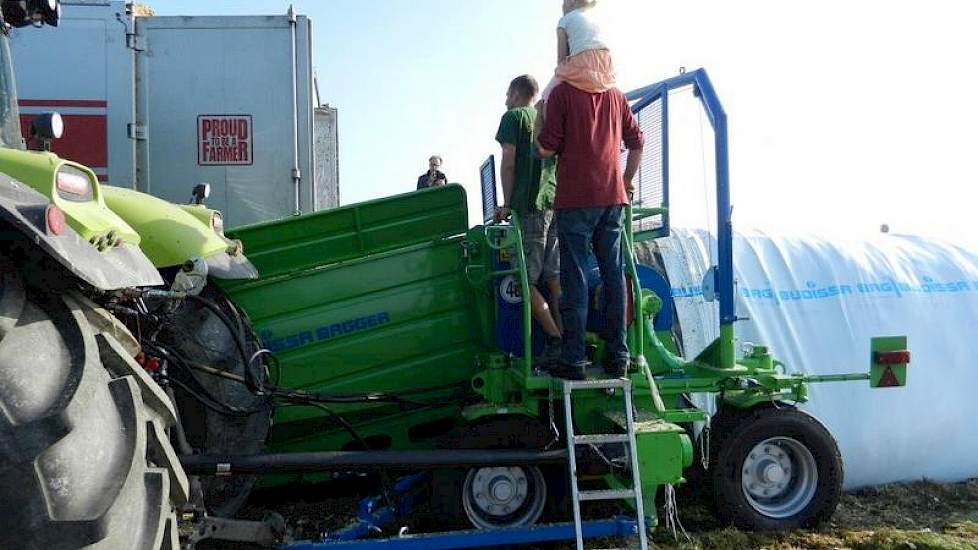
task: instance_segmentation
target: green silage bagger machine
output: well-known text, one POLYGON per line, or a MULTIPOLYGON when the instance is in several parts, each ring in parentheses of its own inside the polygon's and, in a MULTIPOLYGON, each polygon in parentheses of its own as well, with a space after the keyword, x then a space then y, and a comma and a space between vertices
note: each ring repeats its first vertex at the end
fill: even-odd
MULTIPOLYGON (((702 293, 717 303, 718 338, 693 358, 678 354, 683 342, 669 327, 674 311, 668 272, 636 264, 633 254, 626 254, 629 301, 628 345, 633 358, 627 384, 577 392, 564 402, 568 386, 537 368, 532 359, 539 346, 525 297, 528 287, 518 224, 468 226, 465 190, 452 185, 233 230, 228 235, 241 241, 260 274, 258 280, 214 281, 248 320, 274 361, 268 372, 272 385, 296 390, 290 403, 276 409, 266 452, 256 456, 206 454, 183 458, 189 473, 266 474, 265 485, 323 478, 312 472, 369 466, 392 469, 433 468, 431 508, 482 529, 528 526, 545 517, 564 517, 580 498, 626 498, 636 469, 643 498, 633 505, 655 520, 656 496, 682 483, 696 456, 708 471, 720 517, 747 529, 784 529, 814 525, 830 517, 839 499, 844 471, 836 441, 819 421, 794 406, 807 400, 808 383, 868 379, 874 387, 903 385, 909 355, 904 338, 882 338, 872 342, 872 373, 817 376, 791 373, 762 345, 753 345, 738 357, 734 336, 736 318, 725 113, 704 70, 696 70, 627 95, 648 137, 637 199, 628 212, 628 250, 639 242, 653 243, 670 235, 669 100, 673 93, 692 93, 714 132, 716 262, 704 277, 702 293), (578 490, 577 481, 607 492, 578 490), (633 410, 625 410, 625 393, 629 391, 633 410)), ((595 365, 602 360, 600 289, 595 289, 588 342, 595 365)), ((495 186, 492 161, 482 167, 486 220, 491 219, 495 186)), ((605 375, 597 368, 589 374, 594 386, 605 375)))

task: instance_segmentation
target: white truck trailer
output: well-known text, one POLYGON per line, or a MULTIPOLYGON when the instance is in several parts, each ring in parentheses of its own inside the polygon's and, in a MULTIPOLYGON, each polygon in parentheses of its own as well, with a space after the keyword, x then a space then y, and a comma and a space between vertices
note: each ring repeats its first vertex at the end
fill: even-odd
POLYGON ((210 183, 211 194, 208 205, 223 211, 229 225, 242 225, 338 205, 336 109, 319 105, 313 76, 311 20, 293 12, 271 16, 140 16, 125 1, 66 1, 60 27, 19 34, 12 39, 23 126, 39 113, 58 110, 65 122, 64 137, 53 144, 54 152, 93 167, 100 179, 112 185, 137 189, 176 202, 187 202, 196 183, 210 183))

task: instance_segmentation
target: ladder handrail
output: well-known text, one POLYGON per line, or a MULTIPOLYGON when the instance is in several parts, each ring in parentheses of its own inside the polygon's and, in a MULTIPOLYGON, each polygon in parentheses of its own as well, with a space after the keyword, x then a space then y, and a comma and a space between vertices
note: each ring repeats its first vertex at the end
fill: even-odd
POLYGON ((511 212, 511 220, 509 226, 494 224, 488 224, 484 225, 487 235, 486 242, 493 248, 500 250, 508 245, 514 249, 514 256, 516 265, 514 269, 490 273, 490 276, 502 274, 517 274, 521 290, 522 304, 524 363, 524 378, 528 378, 533 375, 532 342, 532 323, 531 300, 521 228, 518 214, 515 210, 511 212), (497 248, 487 234, 494 231, 505 233, 511 231, 515 233, 515 237, 511 242, 502 244, 497 248))

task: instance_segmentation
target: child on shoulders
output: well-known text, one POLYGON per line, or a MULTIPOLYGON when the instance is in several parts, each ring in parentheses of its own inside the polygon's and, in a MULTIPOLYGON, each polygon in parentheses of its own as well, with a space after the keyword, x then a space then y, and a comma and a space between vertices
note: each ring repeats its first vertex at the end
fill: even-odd
POLYGON ((616 86, 616 76, 610 51, 602 36, 602 32, 595 15, 596 0, 562 0, 563 17, 558 21, 558 64, 554 76, 542 94, 541 104, 538 106, 537 135, 542 127, 545 104, 552 90, 563 81, 587 93, 603 93, 616 86))

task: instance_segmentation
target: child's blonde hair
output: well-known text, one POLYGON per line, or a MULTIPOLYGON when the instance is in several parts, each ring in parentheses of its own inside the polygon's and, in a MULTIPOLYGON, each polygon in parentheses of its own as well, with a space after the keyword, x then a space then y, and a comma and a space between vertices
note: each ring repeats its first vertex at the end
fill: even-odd
POLYGON ((571 10, 584 8, 593 7, 597 4, 597 0, 570 0, 568 8, 571 10))

